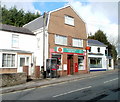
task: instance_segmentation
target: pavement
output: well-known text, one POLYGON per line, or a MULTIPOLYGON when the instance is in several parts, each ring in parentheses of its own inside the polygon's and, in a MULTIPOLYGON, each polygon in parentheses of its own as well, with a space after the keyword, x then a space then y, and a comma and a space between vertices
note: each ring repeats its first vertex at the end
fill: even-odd
POLYGON ((115 70, 101 71, 95 72, 91 72, 86 74, 74 75, 70 75, 57 78, 53 78, 41 79, 35 80, 28 82, 27 82, 23 84, 12 86, 8 87, 4 87, 0 89, 0 93, 3 94, 12 92, 17 91, 29 89, 33 88, 42 87, 46 87, 52 85, 63 83, 64 83, 76 80, 84 79, 89 77, 93 77, 108 73, 110 73, 118 71, 117 69, 115 70))

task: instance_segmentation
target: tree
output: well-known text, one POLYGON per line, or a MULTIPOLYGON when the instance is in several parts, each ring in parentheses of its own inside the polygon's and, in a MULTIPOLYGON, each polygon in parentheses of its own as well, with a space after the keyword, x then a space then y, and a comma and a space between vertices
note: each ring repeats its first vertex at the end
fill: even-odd
POLYGON ((24 9, 18 10, 17 10, 15 6, 10 8, 9 10, 5 8, 7 7, 5 6, 1 8, 2 20, 1 20, 3 24, 13 25, 14 26, 21 27, 25 24, 41 16, 40 15, 38 12, 37 14, 29 12, 26 13, 22 10, 24 9))
POLYGON ((117 54, 116 47, 110 43, 107 39, 106 34, 101 30, 97 30, 99 31, 95 32, 95 34, 88 37, 88 38, 97 40, 103 43, 108 46, 108 55, 113 57, 114 61, 115 62, 117 58, 117 54))
POLYGON ((87 37, 89 38, 97 40, 104 43, 104 44, 108 44, 108 40, 107 39, 106 34, 104 34, 104 32, 100 30, 99 29, 96 33, 95 31, 95 34, 91 36, 87 37))

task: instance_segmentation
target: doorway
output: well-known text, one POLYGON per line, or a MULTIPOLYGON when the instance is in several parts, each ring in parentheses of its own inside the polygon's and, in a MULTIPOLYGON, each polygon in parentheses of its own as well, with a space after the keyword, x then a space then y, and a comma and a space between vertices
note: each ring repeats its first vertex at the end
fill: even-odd
POLYGON ((67 58, 67 75, 73 75, 74 74, 73 71, 73 55, 68 55, 67 58))
POLYGON ((29 66, 30 68, 31 60, 31 56, 27 55, 18 55, 18 67, 17 72, 23 72, 23 66, 29 66))

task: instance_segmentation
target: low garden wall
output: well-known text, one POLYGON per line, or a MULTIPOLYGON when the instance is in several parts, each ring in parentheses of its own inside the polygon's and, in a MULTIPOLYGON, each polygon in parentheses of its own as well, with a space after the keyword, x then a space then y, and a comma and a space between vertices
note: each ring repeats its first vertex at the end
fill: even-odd
POLYGON ((0 76, 0 87, 10 86, 20 84, 25 83, 27 79, 27 77, 26 73, 1 73, 0 76))

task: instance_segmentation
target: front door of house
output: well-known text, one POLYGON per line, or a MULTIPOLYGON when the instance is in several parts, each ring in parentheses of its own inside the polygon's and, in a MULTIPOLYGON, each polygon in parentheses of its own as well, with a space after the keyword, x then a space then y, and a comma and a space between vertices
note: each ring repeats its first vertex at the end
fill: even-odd
POLYGON ((28 66, 29 67, 31 63, 31 56, 27 55, 18 55, 18 67, 17 72, 23 72, 23 66, 28 66))
POLYGON ((73 56, 72 55, 68 55, 67 60, 67 75, 72 75, 73 73, 73 56))

